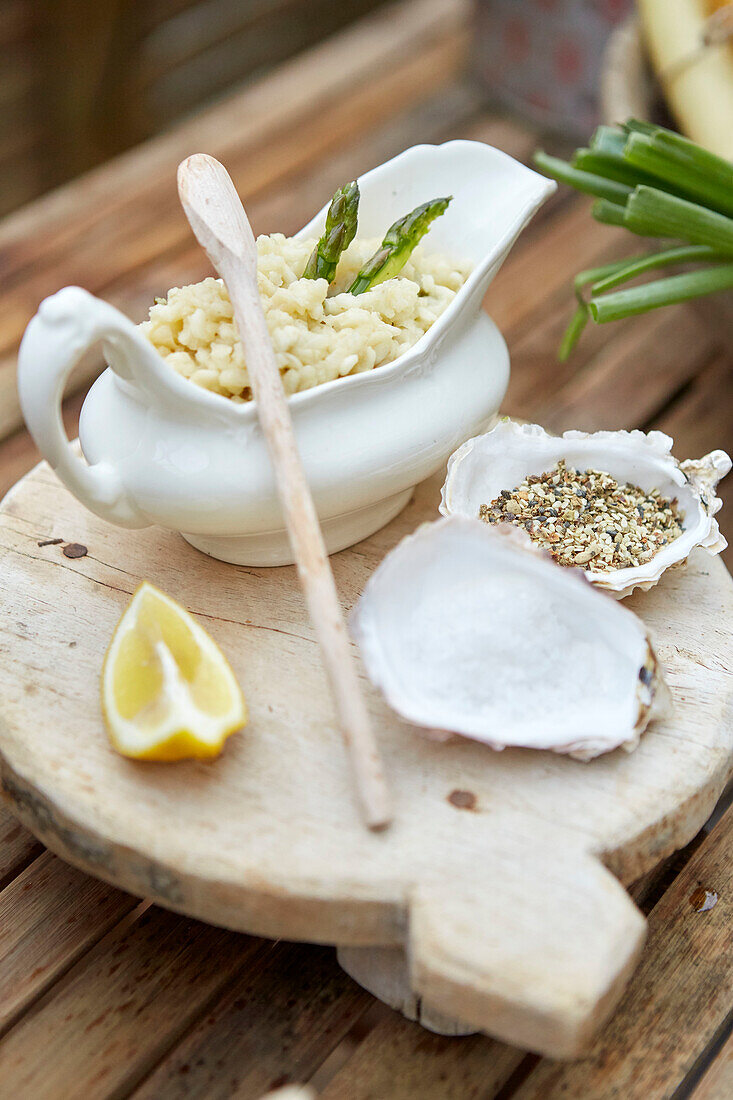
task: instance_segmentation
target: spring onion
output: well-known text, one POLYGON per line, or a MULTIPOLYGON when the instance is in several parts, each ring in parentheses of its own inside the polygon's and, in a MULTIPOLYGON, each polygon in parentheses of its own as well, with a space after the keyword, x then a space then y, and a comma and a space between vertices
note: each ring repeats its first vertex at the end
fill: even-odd
POLYGON ((682 302, 713 292, 733 289, 733 263, 726 263, 692 272, 683 273, 652 282, 638 287, 603 295, 590 301, 588 307, 594 320, 601 323, 620 319, 665 305, 682 302))
POLYGON ((670 304, 733 288, 733 164, 678 134, 642 120, 631 119, 619 127, 599 126, 586 148, 578 149, 569 163, 538 151, 534 162, 544 173, 596 199, 591 210, 596 221, 624 228, 642 237, 666 239, 677 244, 646 255, 639 255, 581 272, 575 279, 576 308, 558 353, 563 360, 572 352, 589 318, 601 324, 670 304), (621 290, 613 289, 653 270, 683 264, 697 268, 621 290))

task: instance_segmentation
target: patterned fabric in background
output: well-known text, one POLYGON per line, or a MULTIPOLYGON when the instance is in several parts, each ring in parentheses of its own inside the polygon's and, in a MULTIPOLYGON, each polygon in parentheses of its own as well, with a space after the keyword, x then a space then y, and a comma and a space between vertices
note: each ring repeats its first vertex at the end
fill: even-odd
POLYGON ((482 84, 491 97, 544 127, 561 131, 569 136, 586 137, 599 120, 598 96, 603 53, 610 31, 632 11, 633 0, 475 0, 477 32, 474 42, 475 69, 482 84))

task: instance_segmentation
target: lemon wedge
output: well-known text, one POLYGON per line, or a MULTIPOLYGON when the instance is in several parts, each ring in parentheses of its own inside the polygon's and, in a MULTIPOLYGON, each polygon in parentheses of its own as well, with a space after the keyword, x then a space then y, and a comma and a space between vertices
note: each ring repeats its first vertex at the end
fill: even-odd
POLYGON ((105 658, 101 682, 102 708, 112 746, 122 755, 139 760, 174 761, 188 758, 209 759, 218 755, 228 737, 248 721, 245 700, 227 660, 211 637, 178 603, 146 581, 136 591, 115 630, 105 658))

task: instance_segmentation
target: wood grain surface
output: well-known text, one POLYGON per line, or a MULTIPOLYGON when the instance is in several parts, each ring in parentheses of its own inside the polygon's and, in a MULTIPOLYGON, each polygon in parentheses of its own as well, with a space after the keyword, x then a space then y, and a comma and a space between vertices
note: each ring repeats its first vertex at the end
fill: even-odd
MULTIPOLYGON (((610 1011, 638 956, 644 935, 643 920, 602 863, 627 884, 693 837, 708 816, 731 771, 733 732, 727 720, 733 689, 726 667, 733 662, 733 584, 721 563, 699 550, 685 571, 671 571, 656 589, 627 601, 649 625, 676 703, 672 718, 649 729, 634 754, 616 752, 588 765, 550 754, 506 750, 498 754, 470 741, 436 745, 405 727, 369 688, 366 695, 396 794, 397 820, 383 838, 361 829, 313 629, 303 606, 295 568, 251 569, 220 564, 194 551, 180 537, 155 529, 132 532, 114 528, 84 511, 43 463, 7 495, 0 514, 4 632, 14 643, 0 657, 0 764, 4 790, 23 822, 59 855, 128 891, 213 923, 255 934, 356 945, 403 945, 408 953, 412 986, 431 1008, 512 1042, 558 1056, 575 1056, 610 1011), (99 671, 105 647, 124 606, 142 578, 171 593, 201 618, 224 649, 249 699, 250 724, 212 765, 134 765, 115 754, 106 740, 99 705, 99 671), (449 797, 453 789, 472 791, 476 810, 460 809, 449 797), (67 558, 56 536, 86 547, 84 557, 67 558), (529 890, 542 877, 545 886, 534 905, 529 890), (78 743, 85 744, 83 764, 76 759, 78 743), (42 719, 53 708, 53 729, 42 719), (45 594, 29 605, 28 592, 45 594)), ((436 516, 437 479, 420 486, 410 507, 379 534, 331 558, 342 601, 350 607, 384 553, 417 525, 436 516)))
MULTIPOLYGON (((197 922, 169 914, 135 932, 151 908, 64 867, 2 810, 0 814, 0 987, 9 998, 17 983, 21 991, 0 1031, 0 1094, 32 1100, 39 1094, 58 1100, 80 1093, 94 1100, 128 1096, 257 1098, 288 1080, 308 1080, 325 1095, 395 1100, 531 1095, 634 1100, 727 1100, 731 1090, 730 912, 726 905, 730 871, 720 860, 725 816, 634 886, 633 895, 652 922, 640 968, 588 1061, 564 1068, 483 1037, 443 1040, 377 1004, 338 969, 331 949, 254 940, 237 933, 214 933, 219 952, 208 953, 197 922), (104 976, 121 961, 133 986, 145 972, 144 935, 160 937, 158 960, 172 988, 149 985, 136 1000, 104 976), (698 913, 688 899, 702 886, 719 894, 715 907, 698 913), (168 932, 188 949, 188 966, 172 956, 168 932), (223 967, 222 982, 210 981, 210 960, 223 967), (53 1058, 48 1053, 49 1026, 53 1028, 53 1058), (62 997, 64 1012, 50 1009, 62 997)), ((174 168, 183 155, 204 147, 228 159, 257 231, 296 231, 339 184, 415 143, 465 136, 490 142, 525 161, 540 141, 555 152, 558 145, 521 124, 485 110, 462 71, 467 36, 464 3, 412 0, 390 7, 175 130, 0 223, 0 381, 5 431, 18 423, 12 375, 18 337, 42 296, 77 281, 140 318, 153 296, 209 272, 186 235, 173 199, 174 168), (346 80, 341 63, 346 47, 354 64, 346 80)), ((586 201, 562 189, 521 239, 492 287, 486 304, 509 339, 513 370, 505 410, 555 428, 660 427, 673 433, 679 458, 703 453, 718 445, 733 451, 733 394, 730 351, 689 306, 589 329, 570 363, 557 365, 554 352, 571 306, 570 281, 578 268, 618 256, 626 247, 622 235, 591 222, 586 201)), ((32 442, 20 429, 0 443, 0 493, 38 461, 32 442)), ((71 540, 54 498, 43 518, 43 532, 71 540)), ((36 588, 24 624, 36 630, 51 602, 36 588)), ((123 560, 102 579, 114 588, 130 591, 123 560)), ((75 394, 66 404, 67 427, 72 436, 81 398, 75 394)), ((723 483, 722 529, 729 533, 730 488, 723 483)), ((2 632, 0 653, 13 652, 15 637, 2 632)), ((44 666, 40 652, 25 667, 34 676, 44 666)), ((526 895, 541 894, 545 879, 538 873, 526 895)), ((285 661, 291 643, 281 634, 285 661)))

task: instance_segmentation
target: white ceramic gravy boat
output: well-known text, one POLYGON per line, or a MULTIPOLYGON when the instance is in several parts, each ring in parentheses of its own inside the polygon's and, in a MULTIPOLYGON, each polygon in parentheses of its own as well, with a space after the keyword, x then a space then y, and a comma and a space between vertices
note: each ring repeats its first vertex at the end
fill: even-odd
MULTIPOLYGON (((349 546, 379 529, 405 506, 415 485, 437 471, 461 442, 483 430, 500 405, 508 380, 508 352, 498 329, 480 308, 485 291, 519 233, 556 185, 489 145, 455 140, 440 146, 416 146, 361 177, 360 236, 379 237, 398 216, 434 195, 454 194, 450 208, 431 228, 427 248, 474 264, 470 277, 443 314, 410 350, 388 365, 295 394, 289 400, 298 446, 330 553, 349 546)), ((240 564, 277 565, 293 562, 270 463, 253 403, 237 404, 192 384, 169 367, 133 323, 113 307, 77 287, 67 287, 44 301, 27 328, 20 350, 18 377, 22 410, 33 438, 62 481, 87 507, 105 519, 128 528, 157 524, 181 532, 192 545, 215 557, 240 564), (71 447, 63 429, 59 409, 67 376, 87 349, 100 340, 109 366, 91 388, 81 412, 80 439, 86 464, 71 447)), ((297 236, 318 237, 325 219, 326 206, 297 236)))

